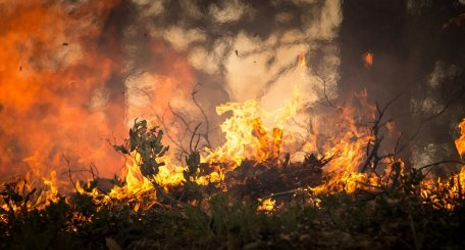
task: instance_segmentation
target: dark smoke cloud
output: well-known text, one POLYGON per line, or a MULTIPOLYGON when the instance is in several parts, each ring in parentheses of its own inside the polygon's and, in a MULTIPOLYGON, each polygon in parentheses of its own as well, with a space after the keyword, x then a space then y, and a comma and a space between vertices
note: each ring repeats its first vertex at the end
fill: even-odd
POLYGON ((444 159, 457 157, 453 142, 457 135, 457 125, 465 115, 464 108, 465 99, 464 93, 465 79, 464 69, 465 61, 465 32, 463 23, 450 22, 450 20, 465 12, 463 1, 378 1, 359 0, 355 1, 344 1, 341 7, 344 16, 341 26, 339 41, 341 49, 341 71, 340 92, 347 94, 367 88, 371 100, 384 104, 396 96, 401 95, 390 111, 390 115, 395 118, 399 130, 403 132, 403 143, 411 142, 405 151, 404 159, 409 159, 420 165, 444 159), (374 56, 373 67, 367 68, 360 59, 364 52, 371 52, 374 56))

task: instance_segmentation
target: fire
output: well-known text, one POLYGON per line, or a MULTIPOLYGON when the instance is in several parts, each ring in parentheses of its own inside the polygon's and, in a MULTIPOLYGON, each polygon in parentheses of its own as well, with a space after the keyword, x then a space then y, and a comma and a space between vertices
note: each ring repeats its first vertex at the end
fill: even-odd
POLYGON ((162 160, 167 165, 159 167, 159 173, 154 177, 156 181, 159 185, 163 187, 174 186, 178 185, 184 181, 186 181, 185 180, 182 173, 185 169, 185 168, 176 164, 172 162, 171 161, 171 157, 167 157, 162 159, 162 160))
MULTIPOLYGON (((43 209, 50 203, 59 201, 60 169, 64 167, 71 168, 73 164, 80 166, 94 162, 105 170, 118 165, 122 161, 103 140, 106 135, 121 132, 126 109, 108 101, 109 91, 105 83, 123 71, 115 58, 122 52, 117 49, 102 53, 98 45, 105 37, 102 25, 95 20, 105 19, 118 1, 81 1, 73 6, 65 1, 56 3, 34 0, 9 6, 2 4, 2 21, 0 61, 7 63, 0 64, 0 118, 2 122, 0 144, 5 148, 0 157, 0 166, 9 166, 18 163, 29 170, 24 179, 19 179, 5 186, 11 191, 31 198, 25 205, 11 201, 0 203, 3 210, 19 211, 34 208, 43 209)), ((201 185, 223 182, 228 172, 240 167, 244 160, 280 166, 287 153, 294 155, 312 153, 326 159, 331 159, 324 167, 325 182, 319 186, 307 188, 314 194, 341 192, 351 193, 364 186, 379 186, 381 180, 368 171, 375 167, 367 161, 366 148, 372 146, 376 138, 372 131, 364 125, 360 117, 375 119, 376 107, 368 102, 366 91, 356 97, 362 109, 349 105, 335 108, 331 114, 309 114, 309 104, 304 102, 299 93, 299 88, 295 87, 293 96, 284 107, 274 110, 265 110, 257 99, 243 102, 228 102, 215 108, 218 115, 231 114, 220 126, 226 143, 216 148, 201 149, 201 164, 215 166, 214 171, 192 180, 201 185), (294 119, 302 115, 312 121, 312 129, 302 128, 294 119)), ((110 204, 115 201, 135 202, 135 210, 146 208, 156 203, 159 189, 168 191, 171 186, 182 185, 187 181, 182 173, 187 169, 174 160, 173 155, 163 156, 161 160, 166 164, 159 167, 157 176, 144 176, 141 171, 139 154, 135 152, 127 162, 119 184, 115 184, 108 193, 95 187, 87 191, 91 181, 73 183, 78 193, 90 195, 104 204, 110 204)), ((126 85, 136 88, 127 92, 142 92, 137 88, 142 81, 147 83, 150 94, 164 93, 152 103, 156 112, 160 114, 174 96, 184 99, 188 96, 183 88, 189 88, 194 76, 183 52, 176 52, 157 65, 153 59, 153 67, 161 68, 164 73, 177 72, 181 77, 156 76, 149 73, 127 79, 126 85)), ((446 188, 452 197, 460 195, 465 173, 463 169, 457 176, 454 184, 426 182, 422 191, 424 198, 432 198, 432 188, 446 188)), ((454 142, 462 159, 465 155, 465 119, 460 124, 461 136, 454 142)), ((387 158, 381 162, 389 172, 395 166, 406 167, 399 159, 387 158)), ((258 210, 270 211, 274 209, 276 201, 270 198, 262 201, 258 210)), ((127 113, 130 117, 148 112, 145 107, 128 107, 127 113)), ((155 42, 150 47, 152 54, 163 54, 163 42, 155 42)), ((365 52, 362 58, 367 69, 373 65, 373 53, 365 52)), ((307 66, 304 52, 298 54, 297 67, 307 66)), ((396 127, 390 123, 388 129, 392 132, 396 127)), ((124 92, 118 100, 124 102, 124 92)))
MULTIPOLYGON (((372 145, 376 139, 372 131, 365 126, 361 126, 360 114, 374 120, 376 108, 367 99, 366 92, 361 92, 356 98, 362 109, 357 109, 350 105, 335 110, 337 116, 329 118, 332 124, 322 117, 317 124, 321 124, 314 129, 312 138, 324 137, 326 141, 317 147, 324 153, 318 156, 329 160, 323 169, 325 177, 323 184, 313 187, 302 187, 305 192, 312 194, 344 192, 352 193, 360 189, 373 190, 392 181, 385 176, 399 175, 402 179, 406 175, 404 162, 391 158, 386 158, 381 163, 384 167, 384 177, 377 176, 370 171, 364 171, 362 167, 366 165, 366 156, 367 145, 372 145), (325 129, 332 131, 331 137, 325 138, 325 129)), ((250 100, 243 103, 227 103, 217 107, 218 114, 232 113, 221 126, 227 140, 223 145, 215 149, 207 149, 201 159, 201 164, 217 166, 215 171, 192 180, 201 185, 224 182, 226 173, 240 166, 244 159, 267 164, 279 164, 290 145, 299 140, 285 129, 286 120, 290 120, 298 113, 299 107, 298 102, 294 100, 279 111, 265 111, 256 100, 250 100)), ((134 152, 126 165, 121 185, 115 185, 108 194, 96 188, 86 191, 81 182, 77 182, 75 188, 79 193, 89 195, 102 205, 123 202, 134 205, 134 210, 146 209, 157 203, 157 190, 155 184, 169 192, 169 186, 182 185, 186 181, 182 173, 187 169, 174 163, 171 155, 162 156, 161 161, 165 163, 159 170, 156 176, 144 176, 141 171, 141 155, 134 152)), ((421 196, 426 202, 430 202, 438 207, 453 208, 455 199, 464 195, 463 188, 465 184, 465 168, 448 181, 426 179, 419 184, 421 196), (435 198, 437 191, 447 195, 445 199, 439 200, 435 198)), ((41 177, 42 191, 34 194, 33 185, 28 179, 35 180, 29 175, 15 186, 18 193, 35 195, 33 201, 24 206, 13 203, 2 203, 1 207, 6 211, 13 211, 36 208, 44 208, 51 203, 59 200, 57 174, 53 170, 49 176, 38 173, 36 175, 41 177)), ((274 211, 276 204, 275 199, 259 199, 258 211, 274 211)), ((456 142, 459 153, 463 156, 462 146, 465 121, 460 124, 462 135, 456 142)), ((30 165, 39 164, 40 155, 26 159, 30 165)), ((368 170, 373 166, 368 164, 368 170)), ((316 201, 317 197, 309 199, 316 201)), ((386 130, 392 131, 392 127, 386 130)))
POLYGON ((452 176, 446 180, 437 179, 435 180, 430 178, 426 180, 422 183, 421 192, 421 196, 425 201, 430 203, 436 208, 445 208, 449 210, 453 209, 457 200, 462 200, 465 196, 465 168, 462 168, 459 173, 452 176), (442 194, 442 197, 439 197, 438 194, 442 194))
POLYGON ((457 139, 455 140, 455 144, 459 154, 462 158, 465 156, 465 119, 459 124, 458 128, 459 127, 461 131, 461 136, 457 139))
POLYGON ((108 101, 109 90, 105 88, 105 84, 113 74, 117 74, 122 70, 113 60, 118 51, 102 52, 96 44, 103 38, 101 20, 106 18, 110 10, 116 5, 118 1, 80 2, 31 0, 27 1, 0 3, 1 28, 0 59, 3 63, 0 67, 0 119, 2 123, 0 130, 0 144, 4 149, 0 155, 0 176, 7 176, 32 171, 40 172, 51 169, 59 173, 66 164, 62 159, 64 155, 69 158, 73 165, 82 166, 92 163, 101 166, 102 173, 107 173, 109 168, 121 163, 121 158, 113 153, 103 138, 110 137, 112 132, 119 133, 121 127, 116 115, 123 109, 118 105, 108 101), (31 166, 27 160, 33 156, 42 164, 31 166), (14 165, 14 168, 5 167, 14 165))
MULTIPOLYGON (((114 184, 113 188, 107 193, 95 187, 90 190, 86 190, 82 185, 81 182, 77 182, 75 188, 79 194, 91 196, 95 202, 101 205, 110 205, 116 202, 125 202, 134 205, 134 210, 137 211, 140 209, 147 209, 157 203, 156 192, 153 184, 149 179, 142 175, 138 162, 140 155, 135 154, 131 164, 126 163, 126 173, 123 173, 123 185, 121 186, 114 184)), ((90 180, 85 186, 90 187, 91 185, 90 180)))
POLYGON ((143 176, 137 163, 138 162, 140 161, 140 155, 136 154, 135 158, 132 165, 126 164, 127 170, 127 174, 125 178, 126 182, 126 185, 122 188, 126 189, 124 191, 125 194, 133 195, 141 192, 145 192, 149 191, 153 189, 153 186, 151 182, 147 178, 143 176))
POLYGON ((305 53, 303 52, 299 54, 298 59, 298 65, 299 67, 303 67, 306 66, 306 62, 305 53))
POLYGON ((10 196, 10 200, 7 202, 3 201, 0 206, 4 211, 26 212, 32 209, 37 209, 42 210, 52 203, 56 203, 59 199, 56 171, 51 171, 49 175, 42 177, 41 183, 37 183, 35 178, 29 173, 23 178, 17 178, 3 184, 6 189, 4 192, 10 196))
POLYGON ((373 64, 373 57, 374 57, 373 53, 369 52, 365 52, 367 53, 364 53, 362 57, 365 65, 365 67, 370 68, 373 64))
POLYGON ((270 112, 263 109, 257 101, 253 100, 249 100, 242 103, 237 103, 231 102, 218 106, 216 110, 219 116, 227 112, 232 112, 232 116, 224 121, 220 127, 225 135, 226 142, 220 147, 215 150, 207 149, 208 155, 202 160, 207 163, 213 163, 217 162, 228 163, 228 168, 232 169, 240 165, 244 159, 254 160, 258 163, 269 160, 277 159, 280 155, 283 145, 288 142, 293 140, 292 134, 285 134, 282 125, 293 118, 296 112, 299 107, 297 102, 293 100, 281 109, 270 112), (264 120, 271 121, 271 124, 280 125, 270 128, 264 124, 264 120))
POLYGON ((259 199, 260 204, 257 208, 257 211, 261 211, 270 212, 274 210, 275 208, 276 200, 275 200, 271 198, 268 198, 264 200, 259 199))

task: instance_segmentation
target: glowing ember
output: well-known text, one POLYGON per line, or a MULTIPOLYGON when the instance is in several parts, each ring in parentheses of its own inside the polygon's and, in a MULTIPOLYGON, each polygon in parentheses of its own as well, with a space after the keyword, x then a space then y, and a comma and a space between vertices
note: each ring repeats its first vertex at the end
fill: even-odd
POLYGON ((369 52, 365 52, 367 53, 364 53, 362 57, 364 62, 365 67, 370 68, 373 64, 373 53, 369 52))
POLYGON ((257 211, 263 211, 270 212, 274 210, 276 202, 277 201, 272 199, 272 198, 268 198, 264 200, 259 199, 260 204, 257 208, 257 211))

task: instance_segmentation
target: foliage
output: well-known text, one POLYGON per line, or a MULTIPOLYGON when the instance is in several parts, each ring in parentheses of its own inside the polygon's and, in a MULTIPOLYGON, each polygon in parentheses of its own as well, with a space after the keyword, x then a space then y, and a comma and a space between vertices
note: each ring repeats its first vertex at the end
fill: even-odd
POLYGON ((114 149, 126 155, 134 156, 135 152, 141 157, 139 166, 140 166, 142 174, 150 179, 159 172, 159 167, 164 165, 164 163, 156 161, 165 154, 169 147, 163 146, 162 142, 163 132, 156 127, 148 129, 146 120, 139 121, 135 120, 133 127, 129 131, 130 138, 126 140, 123 145, 115 145, 114 149))

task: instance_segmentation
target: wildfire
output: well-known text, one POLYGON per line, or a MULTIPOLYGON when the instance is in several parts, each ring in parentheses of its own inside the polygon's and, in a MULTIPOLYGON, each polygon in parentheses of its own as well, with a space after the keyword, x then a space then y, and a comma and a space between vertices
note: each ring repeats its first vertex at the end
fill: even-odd
MULTIPOLYGON (((0 142, 5 148, 4 153, 0 154, 0 165, 8 166, 15 162, 20 162, 32 170, 25 177, 4 185, 10 194, 21 194, 30 200, 19 202, 9 200, 0 204, 1 209, 17 211, 46 207, 50 203, 59 201, 60 173, 56 171, 61 167, 68 167, 71 176, 71 162, 81 166, 93 161, 106 168, 116 166, 121 158, 115 155, 106 144, 102 145, 100 135, 108 135, 123 108, 107 102, 108 91, 104 85, 113 75, 122 72, 120 66, 111 59, 114 51, 98 53, 103 28, 97 20, 103 19, 118 1, 106 0, 99 4, 89 1, 68 6, 65 2, 56 4, 35 0, 19 4, 4 12, 0 60, 8 63, 0 65, 0 117, 3 123, 0 142), (81 158, 63 161, 63 154, 81 158), (89 17, 81 18, 82 14, 90 12, 89 17), (69 14, 64 9, 73 9, 69 14)), ((121 178, 107 191, 91 185, 95 179, 72 183, 78 193, 89 195, 105 204, 111 204, 114 200, 135 202, 135 210, 148 207, 156 203, 158 191, 169 191, 169 187, 181 185, 190 180, 202 185, 224 182, 226 174, 241 166, 245 159, 254 163, 282 167, 284 163, 297 159, 296 155, 314 154, 323 159, 330 159, 323 167, 324 183, 311 187, 302 187, 314 194, 344 191, 350 193, 367 186, 379 186, 382 180, 376 176, 374 163, 367 161, 367 149, 375 147, 376 137, 362 118, 372 121, 376 118, 376 107, 368 101, 366 91, 356 96, 359 108, 354 105, 337 107, 325 114, 310 114, 308 103, 303 102, 297 82, 293 97, 283 107, 273 110, 265 110, 257 99, 243 102, 228 102, 215 108, 218 115, 230 114, 220 126, 226 143, 216 148, 200 149, 200 165, 213 166, 209 173, 200 175, 202 166, 198 166, 196 177, 185 177, 186 167, 175 161, 173 155, 165 155, 159 160, 166 164, 158 167, 155 176, 144 176, 141 170, 141 154, 133 153, 126 163, 121 178), (305 122, 313 124, 310 128, 295 121, 298 116, 308 118, 305 122)), ((186 96, 185 91, 178 92, 182 82, 192 82, 190 67, 180 51, 159 65, 165 71, 177 71, 181 78, 157 77, 148 73, 127 80, 127 86, 137 86, 142 82, 156 82, 153 92, 160 92, 164 103, 168 103, 170 98, 181 93, 182 99, 186 96)), ((433 196, 433 188, 446 188, 451 197, 461 195, 465 169, 454 177, 456 181, 452 184, 431 181, 423 183, 422 195, 430 200, 433 196)), ((465 157, 465 118, 460 124, 461 136, 454 141, 460 157, 465 157)), ((401 160, 387 157, 381 161, 385 172, 392 172, 396 166, 403 170, 405 165, 401 160)), ((270 198, 261 201, 259 210, 272 211, 276 202, 270 198)), ((366 52, 361 56, 366 68, 373 66, 374 53, 366 52)), ((300 52, 297 59, 297 67, 306 67, 306 52, 300 52)), ((160 53, 163 49, 162 42, 153 44, 151 53, 160 53)), ((130 107, 128 117, 141 112, 138 108, 130 107)), ((395 126, 388 122, 388 132, 394 132, 395 126)), ((156 100, 153 106, 162 107, 156 100)), ((134 89, 128 92, 142 92, 134 89)))
MULTIPOLYGON (((217 166, 214 171, 191 180, 201 185, 224 182, 226 173, 240 166, 245 159, 258 163, 281 165, 286 150, 292 149, 291 145, 296 143, 300 139, 285 129, 285 124, 293 119, 299 111, 300 105, 297 96, 282 109, 269 112, 263 109, 257 101, 249 100, 243 103, 230 102, 217 107, 217 113, 220 115, 231 111, 231 116, 220 126, 225 136, 225 144, 215 149, 206 149, 200 160, 201 164, 217 166)), ((366 147, 372 147, 376 139, 372 131, 365 126, 361 126, 360 113, 364 118, 375 119, 375 107, 367 99, 366 91, 355 96, 362 109, 357 109, 349 105, 336 110, 337 117, 330 118, 331 124, 324 118, 316 119, 317 123, 309 138, 326 138, 323 144, 312 148, 321 150, 324 154, 318 154, 320 158, 330 159, 323 168, 326 177, 323 184, 313 187, 303 188, 313 194, 342 192, 351 193, 359 189, 367 189, 371 190, 393 180, 380 178, 369 171, 361 171, 367 160, 366 147), (325 129, 330 129, 331 137, 324 137, 325 129)), ((82 186, 82 182, 77 182, 75 188, 80 193, 90 195, 104 204, 111 204, 115 201, 125 201, 134 204, 134 210, 144 209, 157 204, 157 193, 153 182, 168 191, 169 186, 183 185, 186 180, 183 174, 186 168, 173 163, 171 155, 162 156, 163 164, 155 176, 144 176, 141 171, 141 155, 134 152, 126 166, 121 184, 116 185, 107 193, 95 187, 90 191, 82 186)), ((453 198, 463 196, 462 188, 465 183, 465 170, 463 169, 453 178, 454 182, 446 182, 439 180, 427 179, 420 184, 422 197, 438 206, 453 208, 453 198), (444 190, 449 200, 436 200, 436 190, 444 190)), ((57 174, 53 170, 48 177, 42 177, 43 190, 39 194, 34 194, 33 184, 28 182, 30 175, 16 186, 18 193, 36 195, 33 203, 28 203, 25 207, 14 203, 0 205, 5 210, 21 210, 35 208, 44 208, 51 203, 59 200, 57 174)), ((385 176, 399 175, 404 176, 405 163, 388 157, 380 162, 384 167, 385 176)), ((260 205, 256 210, 269 212, 275 209, 276 200, 270 199, 259 200, 260 205)), ((462 136, 455 141, 459 153, 463 158, 464 152, 465 120, 459 125, 462 136)), ((30 165, 38 164, 41 157, 37 156, 26 159, 30 165)), ((374 166, 367 164, 367 170, 374 166)), ((303 146, 310 142, 301 142, 303 146)), ((387 131, 393 131, 391 126, 387 131)), ((86 186, 91 186, 89 181, 86 186)))

